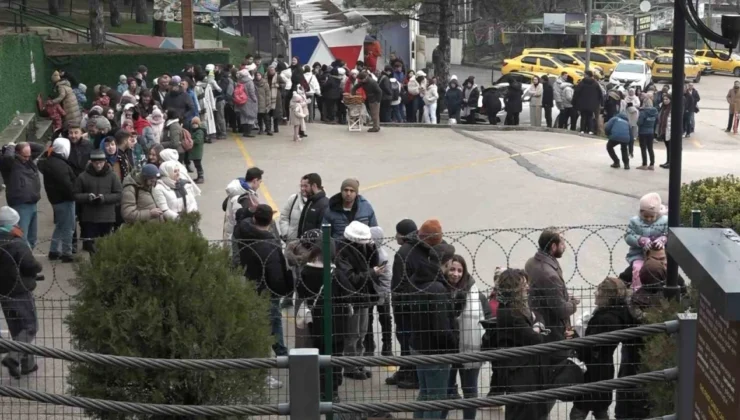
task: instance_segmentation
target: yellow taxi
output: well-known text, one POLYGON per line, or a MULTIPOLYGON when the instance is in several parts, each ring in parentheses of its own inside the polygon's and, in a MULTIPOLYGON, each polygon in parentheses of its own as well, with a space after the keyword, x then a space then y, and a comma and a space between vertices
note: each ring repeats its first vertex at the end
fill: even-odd
MULTIPOLYGON (((672 80, 672 68, 673 54, 661 54, 655 58, 654 65, 652 69, 652 80, 655 82, 672 80)), ((699 83, 701 79, 702 68, 691 55, 687 55, 684 57, 685 67, 685 80, 691 80, 696 83, 699 83)))
MULTIPOLYGON (((600 47, 596 48, 596 49, 617 54, 624 59, 631 59, 630 57, 631 55, 629 47, 619 46, 615 47, 600 47)), ((646 61, 646 58, 639 49, 635 49, 635 55, 634 59, 646 61)))
POLYGON ((653 48, 657 51, 658 51, 663 54, 672 54, 673 50, 673 47, 671 46, 667 46, 669 47, 659 47, 653 48))
POLYGON ((732 54, 717 51, 713 52, 708 49, 695 50, 695 55, 697 58, 710 61, 712 70, 715 72, 731 73, 736 77, 740 77, 740 55, 734 53, 732 54))
POLYGON ((645 60, 651 68, 652 68, 654 61, 654 60, 657 56, 661 54, 662 53, 651 49, 639 49, 640 53, 645 57, 645 60))
POLYGON ((567 66, 557 58, 542 54, 523 54, 517 57, 506 59, 503 62, 503 66, 501 71, 503 75, 516 71, 525 72, 556 74, 558 75, 564 72, 573 78, 574 83, 578 83, 585 75, 583 71, 567 66))
MULTIPOLYGON (((590 58, 591 63, 600 66, 603 70, 604 76, 610 76, 616 66, 621 59, 609 53, 602 51, 591 51, 590 58)), ((570 52, 575 53, 578 58, 585 62, 586 50, 582 48, 569 48, 563 50, 570 52)))
MULTIPOLYGON (((521 54, 542 54, 557 58, 568 67, 572 67, 585 72, 585 63, 573 53, 557 49, 541 48, 529 48, 523 50, 521 54)), ((600 66, 594 65, 590 65, 591 68, 594 72, 594 76, 600 79, 603 78, 603 70, 600 66)))

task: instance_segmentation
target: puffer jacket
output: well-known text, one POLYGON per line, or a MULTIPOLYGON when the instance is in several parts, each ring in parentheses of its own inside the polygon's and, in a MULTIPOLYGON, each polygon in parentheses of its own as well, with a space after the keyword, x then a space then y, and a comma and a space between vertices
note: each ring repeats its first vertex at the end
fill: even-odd
POLYGON ((152 218, 150 211, 157 207, 154 198, 152 189, 145 186, 147 184, 141 179, 140 174, 129 174, 123 182, 121 205, 121 213, 123 218, 126 223, 132 223, 140 221, 162 221, 162 217, 152 218))
MULTIPOLYGON (((480 293, 472 277, 467 275, 461 281, 466 287, 453 294, 453 301, 455 302, 456 328, 458 335, 460 353, 467 353, 481 351, 482 338, 485 331, 480 323, 484 318, 484 313, 480 293)), ((483 362, 472 362, 463 364, 465 368, 480 368, 483 362)))
POLYGON ((82 118, 78 101, 76 96, 72 89, 69 80, 60 80, 56 85, 58 96, 51 101, 56 104, 61 104, 65 112, 64 121, 68 123, 72 122, 79 123, 82 118))
POLYGON ((573 108, 573 100, 575 92, 572 84, 568 82, 560 82, 561 90, 561 104, 564 109, 569 108, 573 108))
POLYGON ((362 195, 357 196, 350 211, 344 211, 341 193, 337 193, 329 199, 329 207, 324 215, 324 223, 331 224, 331 237, 335 239, 342 239, 345 228, 353 221, 357 221, 367 225, 373 227, 378 225, 374 210, 371 204, 362 195))
POLYGON ((170 187, 160 180, 152 191, 152 195, 158 208, 163 211, 163 216, 165 220, 175 220, 179 218, 180 213, 185 212, 193 212, 197 211, 197 204, 195 200, 194 194, 189 182, 177 181, 180 183, 184 183, 185 199, 177 196, 176 190, 170 187))
POLYGON ((116 213, 115 208, 120 203, 122 187, 119 179, 115 172, 111 169, 110 165, 106 164, 101 172, 96 173, 91 163, 86 170, 76 179, 74 191, 75 191, 75 201, 81 205, 82 211, 79 217, 80 222, 101 223, 115 223, 116 219, 116 213), (103 200, 89 201, 89 195, 90 193, 97 195, 103 195, 103 200))
POLYGON ((646 223, 638 216, 633 216, 630 220, 625 237, 625 241, 630 247, 626 259, 628 263, 632 263, 633 261, 642 258, 644 251, 638 242, 641 237, 646 237, 654 240, 668 235, 668 218, 664 214, 652 223, 646 223))
POLYGON ((30 143, 32 159, 24 163, 19 160, 15 155, 14 147, 6 146, 5 155, 0 158, 0 172, 6 185, 6 198, 8 206, 13 206, 19 204, 36 204, 40 199, 41 181, 39 175, 39 171, 33 160, 37 158, 43 151, 43 146, 36 143, 30 143))
POLYGON ((31 249, 26 241, 22 236, 21 232, 13 233, 15 232, 0 231, 0 272, 4 273, 0 278, 0 297, 10 297, 23 295, 36 289, 36 275, 42 271, 42 266, 35 258, 31 249))
POLYGON ((290 196, 282 210, 279 217, 279 229, 281 237, 287 240, 293 240, 298 238, 299 223, 303 209, 306 203, 306 199, 299 193, 295 193, 290 196))
POLYGON ((44 186, 49 201, 52 205, 64 202, 74 201, 74 184, 76 177, 72 168, 60 153, 51 153, 46 159, 40 160, 38 166, 40 171, 44 176, 44 186))
POLYGON ((268 113, 271 101, 271 90, 269 85, 263 77, 261 80, 254 82, 258 101, 258 113, 268 113))
POLYGON ((171 120, 166 122, 166 126, 163 132, 161 142, 162 146, 168 149, 172 149, 176 150, 179 154, 183 154, 184 150, 182 146, 183 132, 182 134, 183 128, 177 120, 171 120))
POLYGON ((642 108, 640 111, 637 123, 639 130, 639 135, 650 135, 654 133, 658 115, 657 109, 653 107, 648 107, 646 108, 642 108))
POLYGON ((425 104, 428 105, 436 104, 438 99, 439 99, 438 89, 436 85, 429 85, 426 90, 424 94, 423 99, 425 104))
POLYGON ((225 242, 232 239, 234 229, 237 224, 236 217, 236 213, 241 207, 238 202, 239 197, 251 190, 244 178, 238 178, 231 181, 227 186, 225 190, 227 196, 223 204, 224 215, 223 238, 225 242))
POLYGON ((606 123, 605 130, 609 140, 625 144, 630 142, 632 138, 628 119, 625 113, 621 113, 611 119, 606 123))

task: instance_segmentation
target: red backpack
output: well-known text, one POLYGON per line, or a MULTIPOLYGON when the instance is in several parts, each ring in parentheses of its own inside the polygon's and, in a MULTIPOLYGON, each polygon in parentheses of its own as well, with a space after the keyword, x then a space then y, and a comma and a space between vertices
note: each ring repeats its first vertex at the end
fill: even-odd
POLYGON ((245 86, 243 83, 238 83, 234 91, 233 96, 233 101, 235 105, 239 106, 243 105, 247 103, 248 98, 245 86))
POLYGON ((190 132, 184 129, 182 131, 183 135, 181 145, 184 151, 190 151, 193 147, 194 145, 191 134, 190 132))

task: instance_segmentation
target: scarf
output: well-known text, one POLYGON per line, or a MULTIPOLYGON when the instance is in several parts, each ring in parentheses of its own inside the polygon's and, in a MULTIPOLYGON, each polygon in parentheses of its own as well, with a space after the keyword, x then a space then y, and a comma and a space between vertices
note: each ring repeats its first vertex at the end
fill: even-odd
POLYGON ((23 232, 18 226, 14 225, 3 225, 1 226, 0 227, 0 232, 7 233, 8 233, 13 237, 19 238, 23 238, 24 237, 24 233, 23 232))

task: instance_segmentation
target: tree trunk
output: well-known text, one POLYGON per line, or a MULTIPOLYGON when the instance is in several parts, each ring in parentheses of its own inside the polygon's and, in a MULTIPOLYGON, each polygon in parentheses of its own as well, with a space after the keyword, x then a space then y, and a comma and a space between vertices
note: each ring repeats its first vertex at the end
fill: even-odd
POLYGON ((121 15, 119 9, 119 0, 109 0, 110 23, 112 27, 117 27, 121 26, 121 15))
POLYGON ((57 16, 59 15, 59 11, 60 7, 59 0, 48 0, 48 11, 50 15, 57 16))
POLYGON ((167 21, 157 20, 153 20, 153 36, 162 37, 167 37, 167 21))
POLYGON ((135 13, 135 17, 136 23, 147 23, 148 20, 146 0, 134 0, 135 13))
POLYGON ((132 0, 124 0, 123 2, 124 6, 131 6, 132 0))
POLYGON ((105 25, 103 13, 103 7, 102 0, 89 0, 89 17, 90 41, 93 49, 100 49, 104 47, 105 43, 105 25))
POLYGON ((438 86, 446 87, 449 81, 450 71, 451 44, 450 31, 451 22, 454 17, 452 11, 451 0, 441 0, 439 4, 439 20, 438 29, 439 43, 437 49, 437 53, 433 55, 434 74, 437 78, 438 86))

